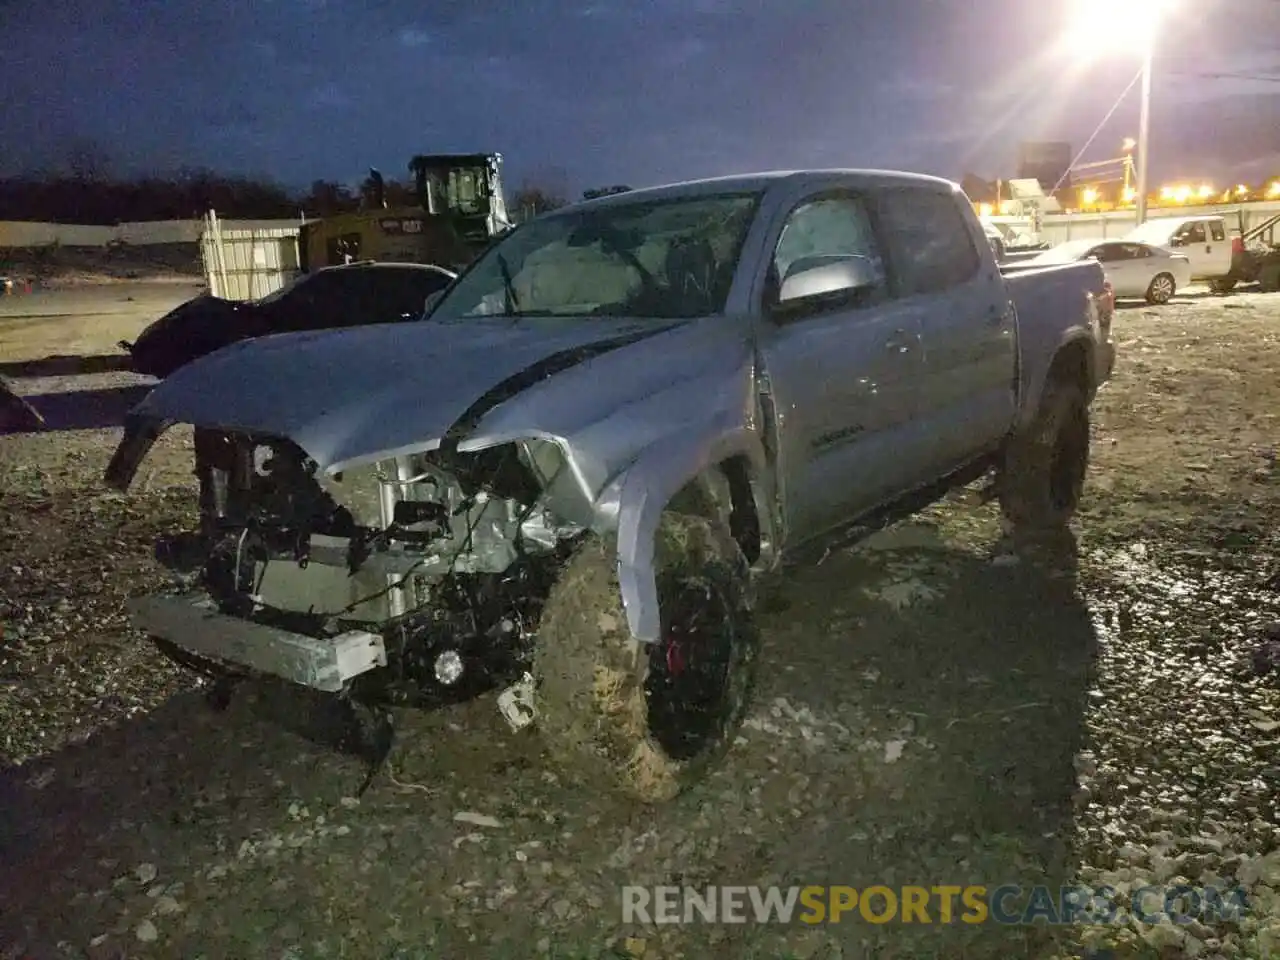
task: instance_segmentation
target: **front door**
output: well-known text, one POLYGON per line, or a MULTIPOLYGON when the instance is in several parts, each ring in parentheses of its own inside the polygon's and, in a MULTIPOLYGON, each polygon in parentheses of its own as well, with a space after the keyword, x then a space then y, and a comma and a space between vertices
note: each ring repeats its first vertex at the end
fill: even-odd
POLYGON ((789 546, 817 537, 883 502, 919 467, 903 437, 911 426, 921 362, 918 318, 901 310, 888 288, 884 257, 863 198, 850 192, 834 191, 809 196, 790 208, 778 232, 761 308, 770 321, 762 331, 759 350, 776 406, 780 442, 779 471, 786 507, 787 539, 789 546), (877 278, 872 287, 844 301, 815 303, 781 317, 777 309, 780 287, 789 275, 820 258, 866 258, 877 278))
POLYGON ((1183 225, 1175 236, 1179 241, 1174 247, 1174 252, 1186 255, 1190 261, 1192 277, 1197 279, 1215 275, 1213 267, 1213 248, 1207 223, 1203 221, 1193 221, 1183 225))

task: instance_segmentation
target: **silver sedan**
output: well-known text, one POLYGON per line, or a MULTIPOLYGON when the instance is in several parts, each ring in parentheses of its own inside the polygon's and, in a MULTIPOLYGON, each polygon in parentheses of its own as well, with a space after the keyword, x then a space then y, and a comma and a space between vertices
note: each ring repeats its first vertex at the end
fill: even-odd
POLYGON ((1117 299, 1142 298, 1153 304, 1168 303, 1178 290, 1187 288, 1191 282, 1191 266, 1188 258, 1144 243, 1091 239, 1070 241, 1059 245, 1020 265, 1028 267, 1092 259, 1101 263, 1117 299))

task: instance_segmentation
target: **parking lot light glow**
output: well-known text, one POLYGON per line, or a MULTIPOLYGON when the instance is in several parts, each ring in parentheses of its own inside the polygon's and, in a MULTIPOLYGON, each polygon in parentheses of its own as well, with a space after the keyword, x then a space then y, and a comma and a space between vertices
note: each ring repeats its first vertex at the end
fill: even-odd
POLYGON ((1149 50, 1157 36, 1161 23, 1172 5, 1171 0, 1131 0, 1123 4, 1117 4, 1112 0, 1076 0, 1073 12, 1072 39, 1080 41, 1084 48, 1105 54, 1135 50, 1143 56, 1149 50))

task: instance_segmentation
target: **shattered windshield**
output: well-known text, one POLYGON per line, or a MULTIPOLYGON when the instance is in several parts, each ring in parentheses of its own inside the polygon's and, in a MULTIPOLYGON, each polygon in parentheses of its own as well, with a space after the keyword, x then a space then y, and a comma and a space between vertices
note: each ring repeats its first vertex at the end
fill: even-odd
POLYGON ((723 313, 745 237, 759 201, 759 192, 623 203, 556 214, 532 220, 490 249, 455 285, 432 313, 434 321, 497 316, 623 316, 682 319, 723 313))

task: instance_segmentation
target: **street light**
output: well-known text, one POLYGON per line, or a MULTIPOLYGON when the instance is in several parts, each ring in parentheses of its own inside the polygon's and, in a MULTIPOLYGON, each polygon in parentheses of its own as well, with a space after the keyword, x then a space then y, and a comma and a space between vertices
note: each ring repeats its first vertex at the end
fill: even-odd
POLYGON ((1139 129, 1135 144, 1137 156, 1136 212, 1138 225, 1144 224, 1147 216, 1151 83, 1154 44, 1160 24, 1173 0, 1130 0, 1119 5, 1112 0, 1078 0, 1080 9, 1077 15, 1083 28, 1086 24, 1090 32, 1091 44, 1096 49, 1099 40, 1115 48, 1130 50, 1136 45, 1142 61, 1139 129))

